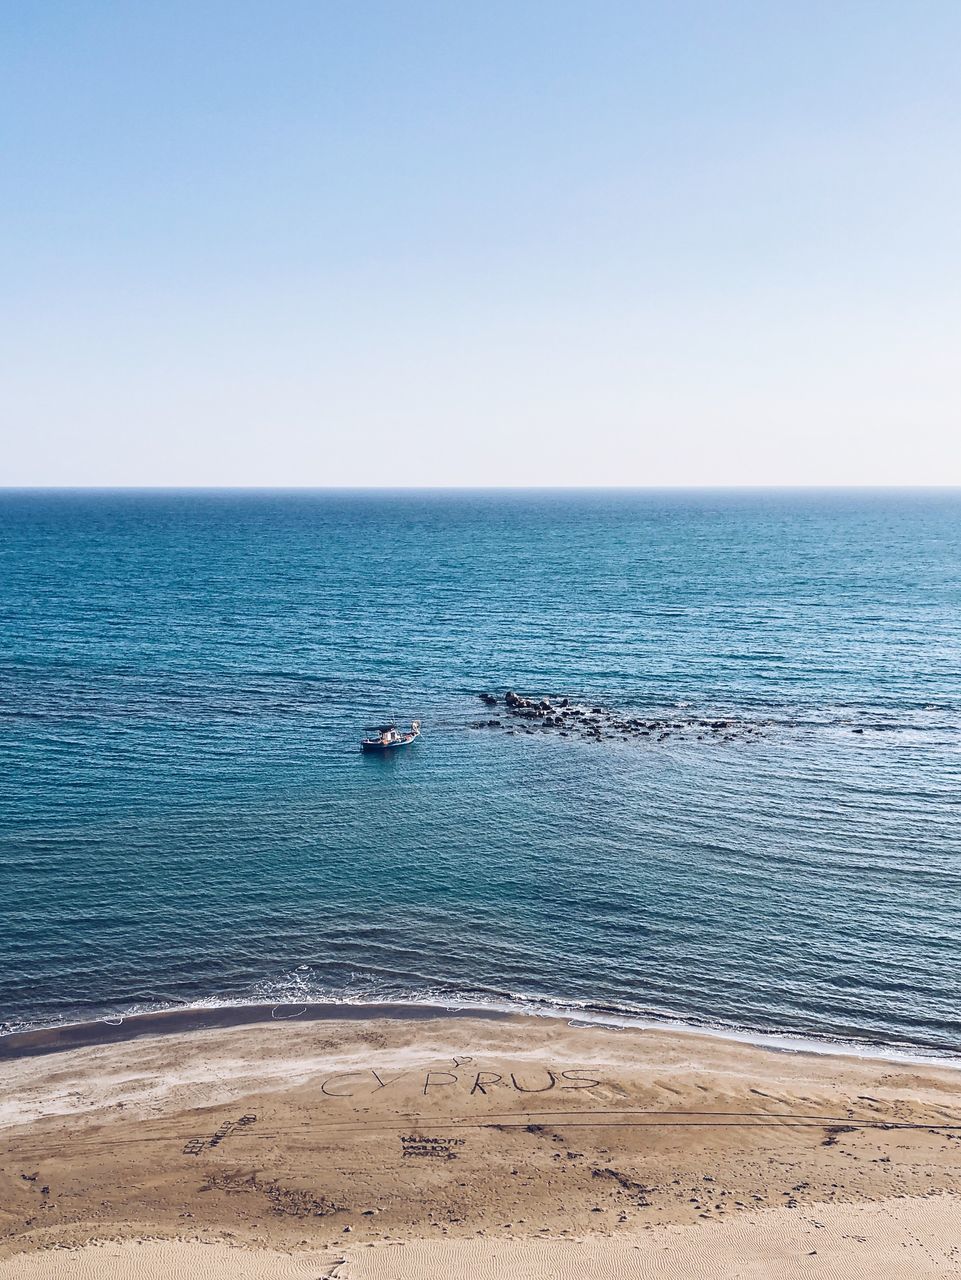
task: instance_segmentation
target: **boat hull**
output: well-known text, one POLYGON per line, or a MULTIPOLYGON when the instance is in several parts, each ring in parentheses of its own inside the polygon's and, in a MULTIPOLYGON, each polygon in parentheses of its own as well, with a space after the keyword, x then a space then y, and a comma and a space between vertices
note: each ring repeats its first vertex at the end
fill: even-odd
POLYGON ((420 735, 412 735, 412 736, 387 743, 375 741, 362 741, 361 748, 364 753, 382 754, 408 746, 420 735))

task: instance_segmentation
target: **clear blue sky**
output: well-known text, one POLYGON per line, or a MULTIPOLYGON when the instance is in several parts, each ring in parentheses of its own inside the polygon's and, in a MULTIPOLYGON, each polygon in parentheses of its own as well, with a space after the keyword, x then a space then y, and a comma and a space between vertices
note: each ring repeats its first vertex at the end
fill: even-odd
POLYGON ((0 269, 5 302, 0 319, 0 484, 460 484, 961 483, 961 3, 955 0, 529 2, 162 0, 8 2, 0 11, 0 269))

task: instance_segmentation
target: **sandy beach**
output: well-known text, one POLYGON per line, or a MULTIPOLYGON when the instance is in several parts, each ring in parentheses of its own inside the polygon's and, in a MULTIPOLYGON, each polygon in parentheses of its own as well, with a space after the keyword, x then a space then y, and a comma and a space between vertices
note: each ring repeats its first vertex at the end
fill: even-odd
POLYGON ((780 1052, 697 1034, 571 1026, 562 1021, 529 1017, 351 1018, 309 1022, 279 1021, 143 1037, 0 1061, 0 1280, 198 1275, 215 1280, 418 1277, 757 1277, 766 1276, 909 1277, 961 1275, 961 1075, 953 1068, 821 1054, 780 1052))

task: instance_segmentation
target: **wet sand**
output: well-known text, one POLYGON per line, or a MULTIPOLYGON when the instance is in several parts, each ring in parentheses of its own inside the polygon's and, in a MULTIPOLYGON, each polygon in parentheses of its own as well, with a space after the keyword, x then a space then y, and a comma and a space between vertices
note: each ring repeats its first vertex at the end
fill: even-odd
POLYGON ((527 1017, 374 1017, 368 1015, 178 1031, 0 1061, 0 1280, 172 1275, 303 1277, 598 1276, 961 1275, 961 1073, 953 1068, 762 1049, 724 1039, 674 1032, 572 1027, 561 1021, 527 1017))

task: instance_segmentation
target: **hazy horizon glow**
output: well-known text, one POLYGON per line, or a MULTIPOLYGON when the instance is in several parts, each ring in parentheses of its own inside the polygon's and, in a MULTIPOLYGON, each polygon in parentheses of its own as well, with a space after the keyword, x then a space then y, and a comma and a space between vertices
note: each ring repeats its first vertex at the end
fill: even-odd
POLYGON ((961 482, 961 88, 956 69, 961 10, 955 3, 735 4, 499 1, 474 9, 437 2, 330 4, 212 0, 156 7, 56 0, 0 14, 4 149, 0 251, 6 303, 0 321, 1 485, 207 487, 956 485, 961 482))

